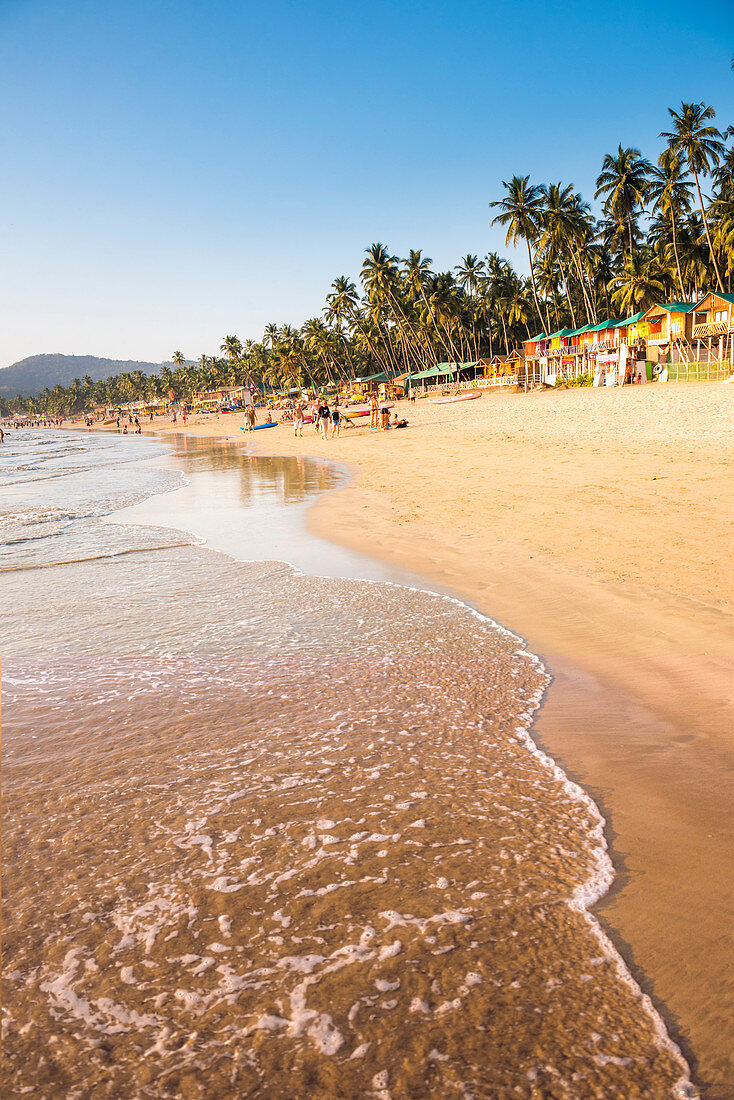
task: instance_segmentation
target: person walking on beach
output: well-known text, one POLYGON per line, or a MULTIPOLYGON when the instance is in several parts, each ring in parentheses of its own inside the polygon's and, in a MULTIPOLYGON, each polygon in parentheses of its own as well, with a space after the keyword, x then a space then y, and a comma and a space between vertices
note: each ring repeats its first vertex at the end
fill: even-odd
POLYGON ((302 436, 304 413, 304 402, 299 397, 294 409, 294 437, 298 436, 302 436))
POLYGON ((341 416, 337 400, 335 400, 331 415, 332 427, 331 437, 332 439, 340 434, 341 420, 341 416))
POLYGON ((328 404, 325 399, 322 398, 318 408, 318 423, 320 432, 322 439, 326 440, 330 418, 330 410, 328 404))
POLYGON ((379 405, 377 396, 373 394, 370 401, 370 410, 371 412, 370 427, 379 427, 379 405))
POLYGON ((256 413, 254 404, 251 403, 247 408, 247 415, 249 422, 249 430, 254 430, 256 422, 256 413))

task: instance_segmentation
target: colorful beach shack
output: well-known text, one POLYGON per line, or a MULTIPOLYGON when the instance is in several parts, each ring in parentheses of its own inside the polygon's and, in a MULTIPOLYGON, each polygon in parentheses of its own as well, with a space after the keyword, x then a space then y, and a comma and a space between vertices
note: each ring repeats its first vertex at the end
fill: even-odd
POLYGON ((723 366, 728 365, 729 370, 734 370, 734 294, 716 291, 707 293, 694 307, 691 328, 691 339, 697 364, 702 361, 702 355, 707 364, 716 361, 723 366))

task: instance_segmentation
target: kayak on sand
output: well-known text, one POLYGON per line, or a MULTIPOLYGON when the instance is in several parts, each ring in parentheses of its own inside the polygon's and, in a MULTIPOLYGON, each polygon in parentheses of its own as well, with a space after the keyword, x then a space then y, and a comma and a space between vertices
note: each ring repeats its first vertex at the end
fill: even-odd
MULTIPOLYGON (((349 411, 342 414, 345 419, 354 419, 369 416, 372 410, 368 408, 354 411, 349 411)), ((380 411, 384 408, 392 409, 395 405, 391 404, 380 404, 380 411)))
POLYGON ((252 428, 243 426, 240 427, 240 430, 244 431, 257 430, 269 428, 273 428, 277 426, 277 422, 268 422, 270 423, 255 424, 252 428))
POLYGON ((433 399, 431 403, 436 404, 445 404, 477 399, 481 397, 481 393, 477 391, 472 391, 465 393, 433 399))

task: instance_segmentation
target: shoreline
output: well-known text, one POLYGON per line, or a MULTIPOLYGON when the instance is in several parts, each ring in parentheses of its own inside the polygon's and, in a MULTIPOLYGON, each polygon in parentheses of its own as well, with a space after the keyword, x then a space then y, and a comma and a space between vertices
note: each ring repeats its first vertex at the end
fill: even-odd
MULTIPOLYGON (((520 503, 514 526, 501 522, 507 501, 487 459, 471 447, 478 414, 491 414, 488 432, 506 431, 504 452, 519 444, 507 398, 530 419, 541 409, 572 405, 565 393, 490 398, 442 425, 436 409, 410 410, 420 432, 425 421, 431 435, 412 444, 410 433, 348 434, 326 446, 309 433, 301 442, 283 431, 260 440, 238 439, 236 419, 167 428, 206 437, 226 436, 255 446, 256 453, 321 456, 348 466, 351 483, 318 498, 307 514, 309 528, 321 537, 427 577, 523 638, 554 678, 532 723, 532 738, 596 803, 604 817, 615 870, 614 884, 592 914, 620 951, 633 978, 650 993, 705 1096, 718 1100, 733 1096, 731 1060, 726 1048, 731 950, 727 942, 726 829, 731 809, 724 777, 732 761, 730 677, 734 662, 734 621, 726 574, 727 548, 714 569, 698 555, 687 575, 658 583, 668 559, 647 584, 629 555, 618 577, 610 576, 608 560, 579 563, 542 542, 554 534, 537 522, 539 494, 574 489, 575 462, 562 452, 555 483, 540 437, 549 436, 551 461, 560 460, 554 422, 537 429, 532 465, 536 475, 526 488, 511 485, 520 503), (467 438, 475 514, 440 506, 456 496, 457 479, 430 467, 436 440, 460 451, 467 438), (491 488, 501 492, 490 539, 481 534, 481 506, 492 515, 491 488), (444 483, 440 501, 426 500, 425 490, 435 481, 444 483), (402 477, 390 477, 392 462, 402 462, 402 477)), ((649 481, 679 478, 689 500, 680 521, 692 527, 691 542, 703 537, 695 512, 701 508, 707 543, 728 532, 725 457, 717 463, 711 446, 702 447, 708 462, 703 493, 685 477, 700 459, 702 424, 721 399, 728 418, 732 405, 723 388, 695 395, 702 412, 690 427, 689 453, 666 455, 654 421, 646 439, 634 439, 635 465, 664 470, 649 481), (718 507, 712 525, 706 501, 718 507)), ((639 519, 647 501, 615 499, 610 522, 619 527, 627 520, 644 556, 656 550, 655 523, 642 528, 639 519)), ((680 407, 681 392, 648 387, 634 395, 636 409, 674 399, 680 407)), ((613 448, 596 435, 594 468, 614 466, 613 448)), ((578 526, 578 510, 570 501, 566 527, 578 526)), ((598 395, 572 395, 575 410, 598 395)), ((507 474, 506 452, 498 464, 507 474)))

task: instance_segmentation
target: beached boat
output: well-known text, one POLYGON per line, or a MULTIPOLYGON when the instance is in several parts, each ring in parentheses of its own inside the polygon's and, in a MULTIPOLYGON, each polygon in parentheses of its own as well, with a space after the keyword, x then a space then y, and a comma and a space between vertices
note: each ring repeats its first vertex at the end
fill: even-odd
POLYGON ((240 430, 245 431, 266 429, 267 428, 273 428, 279 425, 274 421, 266 423, 255 424, 252 428, 243 426, 240 427, 240 430))
MULTIPOLYGON (((370 415, 372 409, 365 409, 350 411, 343 413, 343 417, 346 419, 355 419, 370 415)), ((390 409, 395 406, 392 404, 379 404, 380 411, 384 408, 390 409)))
POLYGON ((436 404, 447 404, 476 399, 482 396, 480 391, 468 391, 466 392, 444 397, 433 399, 431 403, 436 404))

